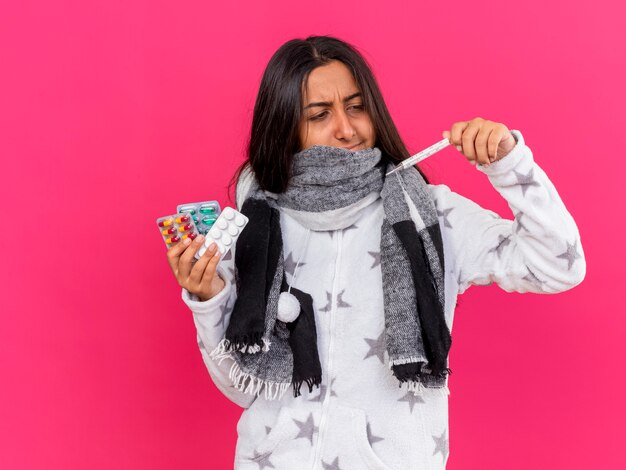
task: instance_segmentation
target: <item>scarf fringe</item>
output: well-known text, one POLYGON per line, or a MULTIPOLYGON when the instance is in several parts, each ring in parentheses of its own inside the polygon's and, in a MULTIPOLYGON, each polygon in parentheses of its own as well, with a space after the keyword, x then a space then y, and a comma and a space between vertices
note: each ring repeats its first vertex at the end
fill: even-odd
POLYGON ((388 366, 390 369, 395 365, 400 365, 409 363, 426 362, 426 358, 419 356, 421 357, 415 356, 409 356, 411 357, 399 359, 389 360, 388 366))
MULTIPOLYGON (((250 374, 242 370, 236 360, 233 354, 233 349, 229 347, 233 344, 224 338, 210 354, 211 359, 215 360, 219 366, 224 359, 229 358, 233 360, 229 373, 229 377, 235 389, 241 392, 259 397, 263 389, 264 395, 267 400, 272 400, 281 399, 291 384, 292 383, 284 383, 265 381, 250 374)), ((269 347, 270 342, 264 340, 264 349, 269 347)))
POLYGON ((417 396, 422 396, 426 389, 435 391, 437 393, 441 395, 439 396, 445 397, 450 395, 450 391, 448 386, 446 384, 442 387, 428 387, 424 386, 422 382, 418 381, 408 381, 407 384, 407 390, 413 392, 417 396))
MULTIPOLYGON (((302 380, 286 383, 267 381, 261 379, 243 371, 235 360, 234 360, 229 373, 229 379, 232 381, 234 388, 241 392, 259 397, 264 390, 265 399, 270 400, 282 399, 290 385, 293 387, 294 397, 300 396, 302 384, 305 382, 311 394, 314 386, 320 387, 322 380, 321 375, 302 380)), ((442 387, 425 387, 418 377, 417 380, 405 379, 398 385, 400 386, 406 382, 408 391, 412 391, 417 396, 421 396, 426 389, 435 391, 444 397, 450 395, 449 387, 445 385, 442 387)), ((232 351, 227 348, 227 340, 222 340, 219 345, 208 355, 220 365, 223 360, 227 358, 234 359, 232 351)), ((411 362, 405 358, 394 363, 401 364, 411 362)), ((446 369, 446 373, 452 373, 451 369, 446 369)))
POLYGON ((281 400, 291 383, 282 383, 263 380, 248 373, 242 370, 237 362, 233 362, 229 373, 229 377, 233 383, 233 387, 242 393, 254 395, 259 397, 263 391, 265 399, 270 400, 281 400))
POLYGON ((294 392, 294 397, 297 397, 301 395, 300 388, 305 381, 311 394, 314 386, 320 386, 322 379, 321 375, 316 375, 318 376, 311 377, 307 379, 297 381, 293 381, 292 384, 294 392))
MULTIPOLYGON (((425 359, 422 357, 411 356, 411 357, 399 359, 389 360, 388 366, 390 370, 396 365, 401 365, 411 363, 417 363, 422 362, 426 363, 425 359)), ((447 375, 452 374, 452 368, 445 368, 441 373, 437 374, 432 374, 432 370, 427 366, 429 365, 424 365, 419 376, 427 375, 434 376, 438 378, 446 378, 447 375)), ((404 380, 400 379, 401 383, 409 379, 404 380)))
POLYGON ((265 352, 269 351, 271 341, 262 336, 256 344, 244 344, 240 342, 231 340, 225 338, 221 340, 217 347, 211 352, 211 357, 215 359, 215 356, 221 356, 228 352, 235 351, 251 354, 255 354, 261 351, 265 352))
MULTIPOLYGON (((294 397, 300 396, 302 384, 305 382, 311 394, 314 386, 320 387, 322 380, 321 374, 307 379, 296 381, 289 383, 274 382, 261 379, 243 371, 240 367, 238 363, 234 361, 229 372, 229 379, 232 381, 234 388, 244 393, 260 396, 263 386, 265 386, 265 398, 269 400, 281 399, 290 385, 294 391, 294 397)), ((224 339, 218 345, 209 355, 212 360, 217 361, 219 366, 223 360, 229 358, 234 360, 233 352, 228 346, 228 340, 224 339)), ((267 342, 268 345, 272 343, 267 342)))
POLYGON ((212 350, 209 354, 210 358, 215 361, 220 365, 223 360, 227 358, 232 358, 234 361, 234 358, 227 346, 227 340, 224 339, 219 343, 217 347, 212 350))
MULTIPOLYGON (((218 362, 219 366, 223 360, 227 358, 235 359, 232 353, 237 349, 232 348, 232 343, 229 343, 229 340, 223 339, 209 354, 210 358, 218 362)), ((269 349, 270 344, 271 346, 271 342, 263 338, 263 347, 257 346, 256 345, 254 353, 262 349, 266 353, 269 349)), ((241 352, 245 352, 240 349, 238 350, 241 352)))

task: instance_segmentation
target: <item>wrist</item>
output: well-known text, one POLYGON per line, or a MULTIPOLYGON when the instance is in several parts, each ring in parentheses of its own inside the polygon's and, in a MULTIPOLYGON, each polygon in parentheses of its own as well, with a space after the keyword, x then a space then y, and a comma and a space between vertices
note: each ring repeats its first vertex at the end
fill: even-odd
POLYGON ((211 299, 219 294, 225 287, 225 283, 219 275, 216 275, 211 285, 210 290, 206 295, 200 294, 199 293, 198 297, 200 301, 206 301, 211 299))
POLYGON ((484 165, 478 164, 475 168, 491 177, 507 173, 517 166, 523 158, 524 159, 533 158, 530 150, 525 146, 525 142, 523 136, 519 130, 510 130, 515 139, 516 143, 513 149, 501 158, 493 162, 489 165, 484 165))
POLYGON ((518 142, 518 140, 514 133, 509 131, 511 137, 509 147, 503 154, 499 159, 505 157, 511 153, 516 146, 518 142))

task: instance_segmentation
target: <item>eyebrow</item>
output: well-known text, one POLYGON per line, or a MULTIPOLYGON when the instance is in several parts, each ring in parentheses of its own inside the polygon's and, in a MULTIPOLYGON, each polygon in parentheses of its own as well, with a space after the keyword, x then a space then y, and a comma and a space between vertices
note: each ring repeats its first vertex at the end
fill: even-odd
MULTIPOLYGON (((308 109, 312 107, 320 106, 320 107, 324 106, 328 107, 332 105, 332 103, 330 102, 315 102, 308 104, 305 108, 304 106, 304 110, 308 109)), ((347 102, 357 97, 363 96, 361 92, 357 92, 345 98, 344 98, 343 102, 347 102)))

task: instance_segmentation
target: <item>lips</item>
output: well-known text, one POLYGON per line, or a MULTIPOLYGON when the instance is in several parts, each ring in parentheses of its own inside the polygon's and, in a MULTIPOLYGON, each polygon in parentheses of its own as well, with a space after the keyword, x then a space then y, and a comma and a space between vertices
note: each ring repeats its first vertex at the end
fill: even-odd
POLYGON ((360 142, 356 144, 353 146, 349 147, 345 147, 343 148, 349 150, 353 150, 357 147, 363 144, 361 143, 363 142, 360 142))

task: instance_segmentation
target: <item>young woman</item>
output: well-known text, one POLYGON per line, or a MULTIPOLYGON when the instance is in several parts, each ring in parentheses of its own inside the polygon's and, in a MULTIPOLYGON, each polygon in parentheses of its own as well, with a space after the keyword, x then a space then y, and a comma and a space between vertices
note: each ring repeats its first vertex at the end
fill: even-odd
MULTIPOLYGON (((496 283, 506 291, 556 293, 571 289, 585 278, 585 261, 577 227, 547 176, 536 163, 520 132, 481 118, 456 122, 443 134, 477 170, 484 174, 513 210, 514 220, 507 220, 440 185, 432 185, 415 166, 386 177, 386 173, 409 155, 394 125, 370 68, 355 48, 333 37, 311 37, 285 43, 272 57, 263 76, 256 102, 247 159, 235 176, 237 208, 250 218, 231 255, 220 258, 214 247, 193 264, 193 256, 204 240, 175 246, 168 253, 168 261, 182 289, 182 298, 192 311, 203 359, 216 386, 231 400, 244 408, 238 427, 235 469, 444 469, 448 458, 448 357, 456 298, 470 286, 496 283)), ((476 375, 485 373, 489 365, 476 365, 476 375)))

